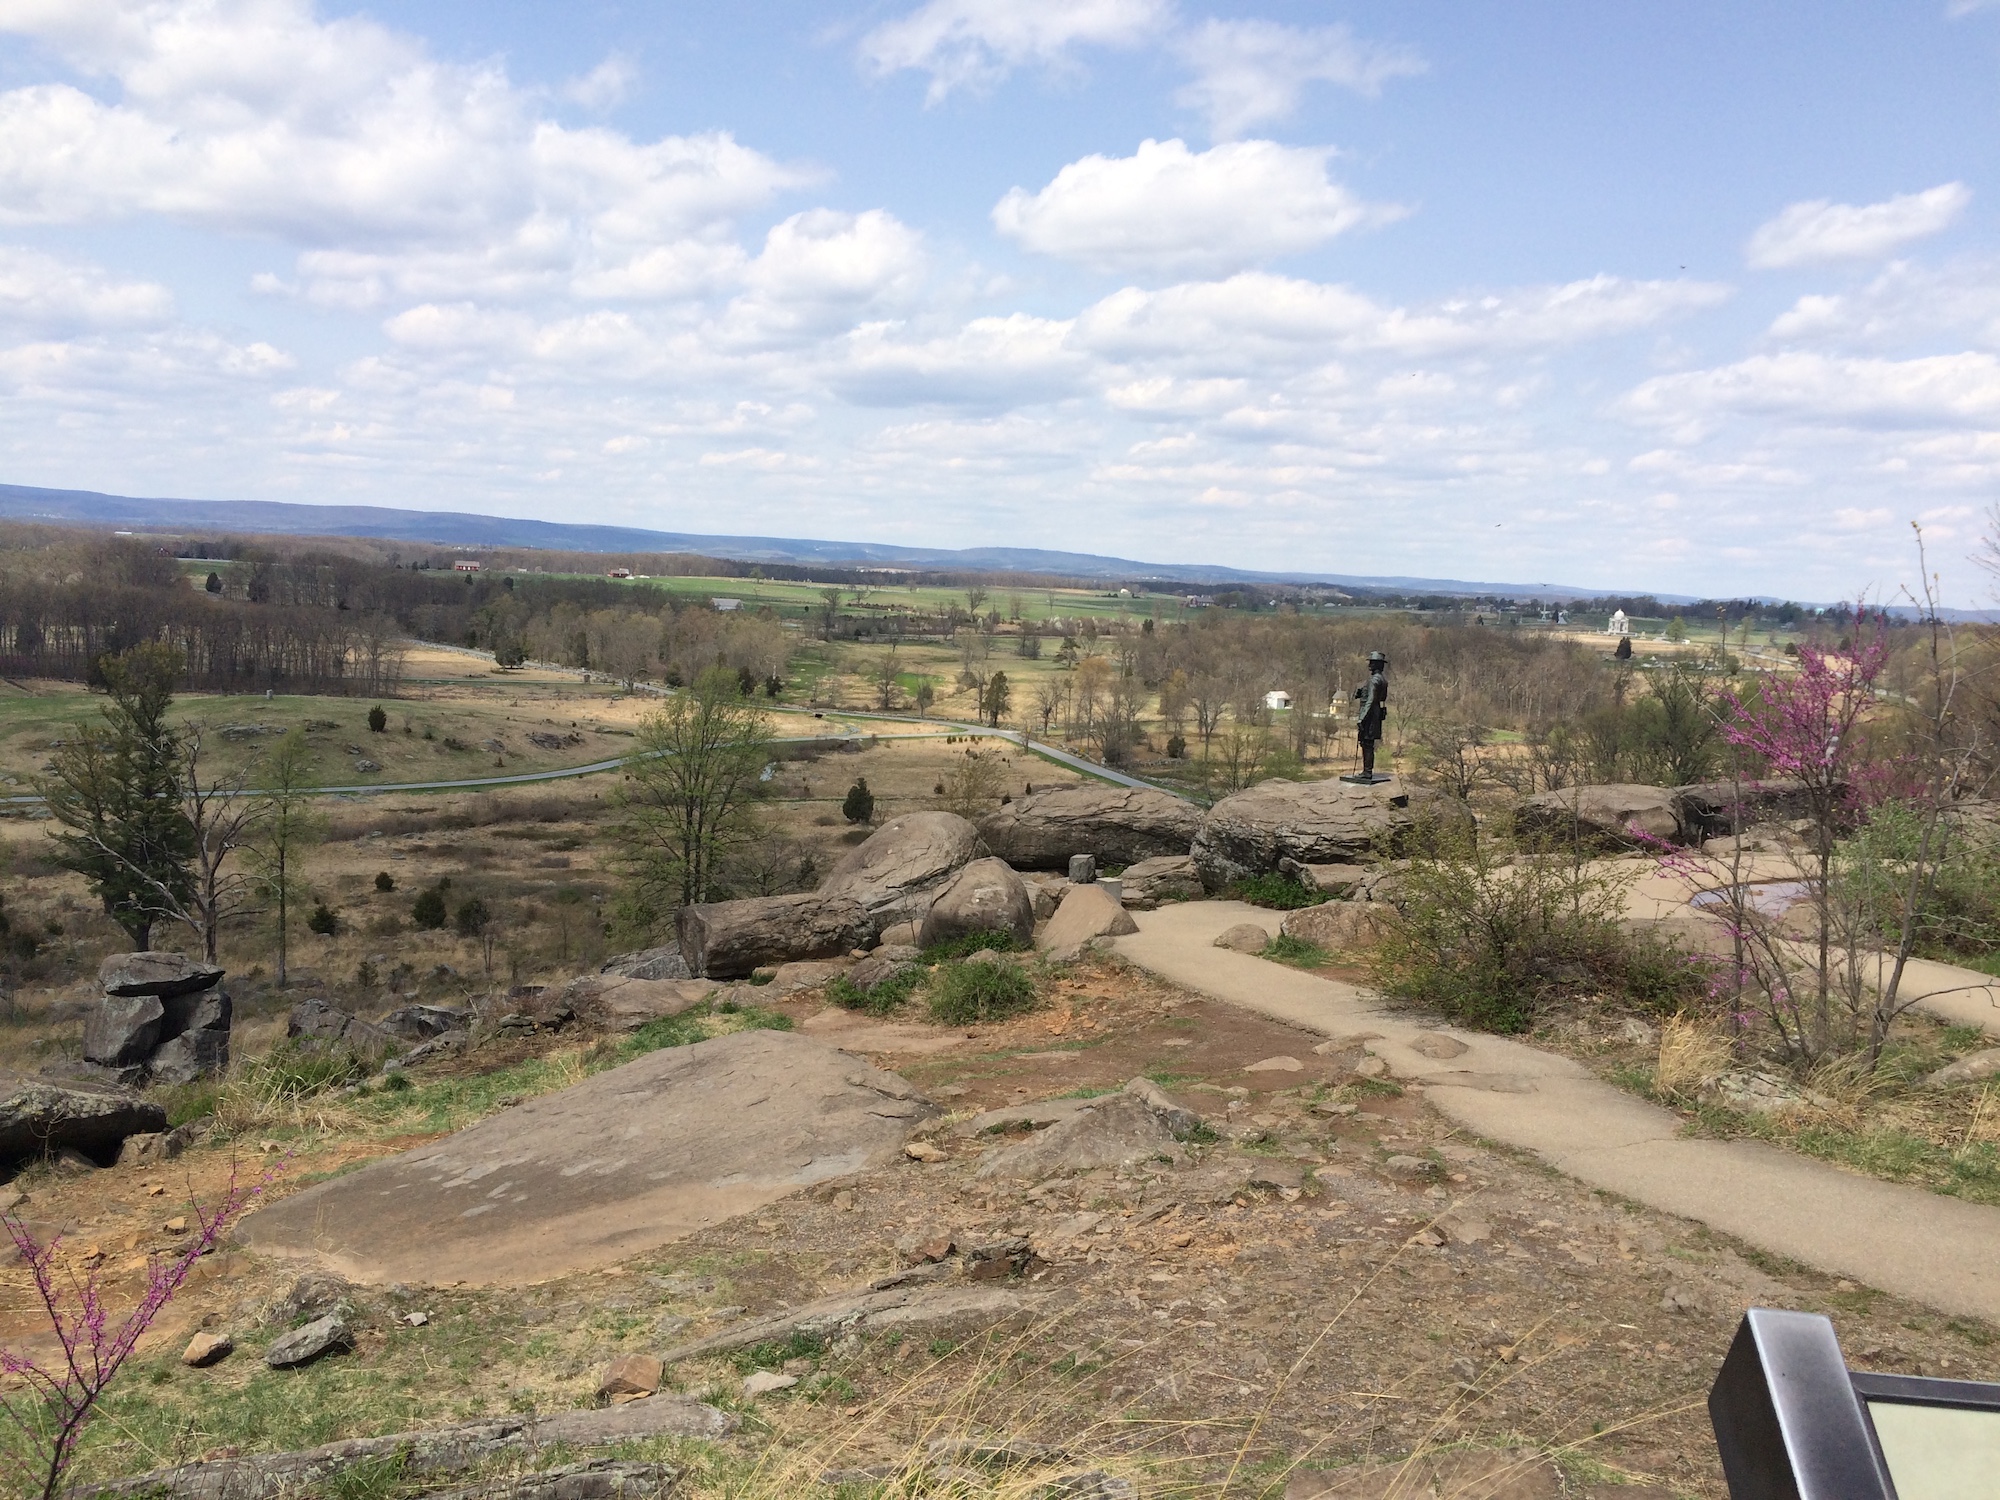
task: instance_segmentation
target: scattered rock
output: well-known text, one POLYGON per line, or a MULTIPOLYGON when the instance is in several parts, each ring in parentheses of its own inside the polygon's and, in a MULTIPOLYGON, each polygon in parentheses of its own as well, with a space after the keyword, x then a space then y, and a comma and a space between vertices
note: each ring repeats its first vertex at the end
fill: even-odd
POLYGON ((1743 1113, 1775 1114, 1805 1102, 1805 1098, 1789 1081, 1769 1073, 1758 1071, 1732 1071, 1719 1076, 1703 1086, 1699 1094, 1705 1102, 1716 1103, 1743 1113))
POLYGON ((626 1260, 716 1220, 755 1209, 799 1189, 899 1157, 911 1131, 937 1112, 900 1077, 798 1033, 751 1030, 650 1053, 563 1090, 527 1100, 450 1136, 313 1186, 246 1216, 238 1232, 246 1246, 268 1253, 314 1255, 357 1281, 515 1283, 626 1260))
POLYGON ((1365 886, 1369 872, 1366 866, 1354 863, 1304 864, 1288 857, 1280 861, 1280 872, 1291 876, 1308 890, 1321 894, 1336 902, 1356 898, 1365 886))
POLYGON ((182 1364, 192 1368, 202 1368, 218 1363, 232 1353, 234 1348, 233 1341, 224 1333, 196 1332, 190 1340, 181 1357, 182 1364))
POLYGON ((1676 788, 1670 794, 1683 842, 1694 844, 1721 837, 1744 833, 1759 824, 1779 825, 1811 815, 1810 800, 1803 783, 1788 778, 1762 781, 1702 783, 1676 788))
POLYGON ((106 995, 122 998, 145 996, 160 998, 196 993, 216 986, 224 976, 224 970, 216 966, 187 958, 177 953, 150 950, 114 954, 103 960, 98 970, 98 982, 106 995))
POLYGON ((1028 1268, 1033 1257, 1031 1242, 1024 1236, 1012 1235, 968 1246, 963 1253, 967 1276, 974 1281, 1000 1280, 1023 1274, 1028 1268))
POLYGON ((916 1284, 829 1297, 765 1317, 745 1320, 706 1338, 668 1350, 661 1358, 670 1366, 682 1361, 798 1337, 830 1338, 865 1330, 917 1329, 956 1326, 989 1326, 1019 1314, 1031 1314, 1046 1306, 1046 1298, 1007 1287, 916 1284))
POLYGON ((469 1029, 473 1018, 471 1011, 427 1004, 414 1004, 392 1011, 380 1021, 380 1029, 404 1042, 421 1043, 452 1031, 469 1029))
POLYGON ((760 966, 841 956, 871 937, 876 929, 867 911, 854 897, 824 891, 703 904, 681 908, 677 918, 680 947, 692 974, 709 978, 746 978, 760 966))
POLYGON ((655 1500, 672 1492, 680 1474, 669 1465, 653 1462, 600 1458, 495 1479, 459 1489, 431 1493, 428 1500, 655 1500))
POLYGON ((905 1144, 904 1152, 909 1159, 922 1163, 940 1163, 950 1159, 948 1153, 931 1141, 923 1140, 913 1140, 905 1144))
POLYGON ((1685 1286, 1670 1287, 1663 1295, 1660 1304, 1662 1310, 1680 1314, 1697 1314, 1705 1311, 1705 1300, 1697 1289, 1685 1286))
POLYGON ((1031 793, 979 818, 979 831, 994 854, 1020 869, 1063 870, 1074 853, 1087 850, 1103 865, 1129 866, 1161 857, 1184 857, 1201 823, 1201 810, 1183 799, 1161 790, 1087 783, 1031 793))
POLYGON ((1394 916, 1394 909, 1385 902, 1354 900, 1333 900, 1287 912, 1280 924, 1281 934, 1333 952, 1345 952, 1372 947, 1385 933, 1394 916))
POLYGON ((1252 1073, 1271 1072, 1295 1073, 1303 1071, 1304 1065, 1299 1059, 1286 1055, 1279 1055, 1258 1061, 1245 1067, 1243 1071, 1252 1073))
POLYGON ((1948 1087, 1987 1080, 2000 1074, 2000 1046, 1977 1051, 1962 1057, 1930 1074, 1924 1081, 1929 1087, 1948 1087))
POLYGON ((879 985, 900 979, 917 968, 918 949, 908 945, 890 945, 885 943, 847 971, 847 982, 864 995, 871 994, 879 985))
POLYGON ((382 768, 380 764, 369 759, 361 758, 354 761, 354 771, 364 774, 379 772, 382 768))
POLYGON ((669 981, 685 980, 693 977, 677 943, 615 956, 602 964, 598 973, 610 976, 642 980, 669 981))
POLYGON ((378 1058, 391 1049, 394 1040, 378 1027, 317 997, 306 997, 294 1005, 287 1019, 286 1039, 303 1048, 315 1050, 346 1049, 365 1057, 378 1058))
POLYGON ((1114 1168, 1148 1160, 1179 1160, 1184 1153, 1158 1112, 1136 1095, 1122 1092, 1077 1102, 1076 1110, 1022 1143, 989 1151, 976 1170, 977 1177, 1010 1177, 1038 1181, 1050 1177, 1107 1167, 1114 1168))
POLYGON ((80 1151, 95 1161, 114 1162, 125 1139, 131 1135, 165 1133, 168 1124, 164 1108, 120 1087, 83 1081, 0 1074, 0 1162, 12 1163, 65 1150, 80 1151))
POLYGON ((605 1400, 628 1400, 651 1395, 661 1387, 664 1371, 663 1363, 658 1359, 642 1354, 626 1354, 612 1361, 601 1376, 597 1390, 598 1398, 605 1400))
POLYGON ((1277 871, 1285 858, 1303 865, 1357 863, 1399 849, 1415 821, 1413 800, 1428 806, 1435 800, 1394 780, 1365 786, 1330 780, 1300 783, 1278 778, 1222 799, 1206 815, 1190 850, 1206 889, 1215 893, 1240 880, 1277 871))
POLYGON ((1073 961, 1095 938, 1130 934, 1137 931, 1137 925, 1121 905, 1099 886, 1094 884, 1069 886, 1052 918, 1036 940, 1038 949, 1059 963, 1073 961))
POLYGON ((1201 899, 1204 893, 1194 862, 1188 855, 1170 855, 1146 859, 1127 866, 1122 875, 1122 903, 1129 909, 1151 910, 1163 903, 1201 899))
POLYGON ((1616 1032, 1618 1039, 1629 1044, 1649 1048, 1657 1047, 1660 1035, 1657 1028, 1639 1018, 1627 1017, 1620 1022, 1616 1032))
POLYGON ((1260 1158, 1251 1165, 1246 1179, 1248 1187, 1278 1191, 1297 1191, 1303 1188, 1305 1177, 1303 1168, 1295 1163, 1260 1158))
POLYGON ((932 1264, 945 1261, 956 1248, 954 1237, 950 1231, 933 1228, 926 1228, 908 1232, 896 1241, 896 1248, 906 1265, 932 1264))
POLYGON ((927 947, 979 933, 1001 933, 1010 936, 1017 944, 1026 945, 1033 936, 1034 912, 1029 892, 1020 875, 1001 859, 989 857, 968 862, 936 893, 920 928, 919 947, 927 947))
POLYGON ((1123 1091, 1136 1097, 1156 1114, 1171 1133, 1177 1137, 1184 1137, 1200 1127, 1201 1119, 1197 1113, 1174 1102, 1170 1096, 1149 1078, 1138 1075, 1123 1085, 1123 1091))
POLYGON ((1470 1050, 1467 1043, 1443 1033, 1426 1031, 1419 1033, 1410 1043, 1410 1049, 1420 1055, 1433 1060, 1449 1060, 1463 1055, 1470 1050))
POLYGON ((745 1399, 753 1399, 762 1395, 794 1387, 800 1382, 797 1376, 766 1371, 756 1371, 742 1381, 742 1393, 745 1399))
POLYGON ((1566 844, 1573 838, 1592 849, 1615 850, 1645 847, 1641 834, 1654 840, 1675 841, 1681 831, 1673 793, 1663 788, 1633 784, 1582 785, 1538 794, 1523 800, 1516 812, 1516 828, 1525 839, 1566 844))
POLYGON ((1242 923, 1231 926, 1214 940, 1214 946, 1245 954, 1255 955, 1261 953, 1271 940, 1268 930, 1254 923, 1242 923))
POLYGON ((922 921, 932 897, 961 867, 989 852, 972 823, 954 814, 937 810, 903 815, 892 820, 838 861, 819 890, 822 897, 844 897, 858 903, 866 915, 870 937, 902 921, 922 921))
POLYGON ((345 1314, 336 1310, 274 1340, 265 1352, 265 1364, 274 1369, 300 1367, 331 1353, 344 1351, 352 1347, 352 1330, 345 1314))
POLYGON ((272 1302, 265 1314, 265 1321, 274 1324, 292 1323, 302 1319, 315 1319, 346 1306, 354 1288, 341 1277, 313 1270, 297 1277, 288 1290, 272 1302))
POLYGON ((1437 1171, 1437 1164, 1431 1159, 1404 1154, 1396 1154, 1388 1157, 1383 1164, 1384 1168, 1393 1175, 1412 1177, 1429 1175, 1437 1171))
POLYGON ((1491 1222, 1479 1214, 1462 1211, 1453 1211, 1439 1217, 1435 1224, 1448 1243, 1462 1245, 1485 1243, 1492 1237, 1491 1222))

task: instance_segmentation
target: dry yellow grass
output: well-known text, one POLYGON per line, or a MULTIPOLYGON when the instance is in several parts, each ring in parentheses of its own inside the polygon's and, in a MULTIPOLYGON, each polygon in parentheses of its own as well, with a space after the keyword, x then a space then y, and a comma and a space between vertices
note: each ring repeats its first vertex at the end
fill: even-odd
POLYGON ((1727 1070, 1731 1059, 1729 1040, 1698 1018, 1678 1014, 1668 1019, 1661 1028, 1658 1055, 1654 1075, 1654 1090, 1664 1097, 1693 1099, 1703 1086, 1727 1070))

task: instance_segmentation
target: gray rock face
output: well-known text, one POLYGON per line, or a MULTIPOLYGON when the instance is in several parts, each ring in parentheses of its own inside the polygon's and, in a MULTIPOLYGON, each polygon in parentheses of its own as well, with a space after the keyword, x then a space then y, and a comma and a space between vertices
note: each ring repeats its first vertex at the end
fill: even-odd
POLYGON ((932 896, 964 865, 989 853, 974 825, 950 812, 930 811, 903 815, 890 821, 836 864, 819 890, 823 897, 844 896, 860 904, 872 924, 872 934, 903 920, 922 920, 932 896))
POLYGON ((421 1004, 401 1008, 388 1014, 379 1024, 381 1029, 400 1040, 415 1043, 426 1041, 451 1031, 469 1029, 473 1014, 468 1010, 421 1004))
POLYGON ((97 1005, 86 1021, 83 1046, 85 1060, 102 1066, 119 1067, 144 1063, 152 1054, 161 1038, 165 1013, 163 1002, 153 994, 127 996, 107 994, 97 1005))
POLYGON ((694 977, 688 967, 678 944, 619 955, 607 960, 598 971, 603 975, 645 980, 679 981, 694 977))
POLYGON ((1282 935, 1337 953, 1372 946, 1385 933, 1394 911, 1385 903, 1361 901, 1332 901, 1288 912, 1279 924, 1282 935))
POLYGON ((1783 823, 1808 816, 1811 810, 1802 783, 1789 778, 1762 781, 1701 783, 1672 789, 1670 797, 1679 824, 1681 841, 1691 844, 1739 833, 1759 823, 1783 823))
POLYGON ((275 1370, 305 1365, 327 1354, 352 1348, 352 1329, 344 1312, 337 1310, 278 1337, 267 1349, 264 1357, 266 1365, 275 1370))
POLYGON ((979 832, 996 855, 1020 869, 1065 869, 1074 853, 1093 853, 1100 865, 1128 865, 1156 857, 1186 855, 1202 819, 1199 807, 1161 790, 1128 788, 1095 783, 1034 792, 980 818, 979 832))
POLYGON ((169 1086, 185 1085, 206 1076, 217 1076, 226 1071, 229 1057, 230 1033, 226 1027, 222 1029, 201 1029, 185 1031, 160 1045, 148 1061, 148 1073, 153 1083, 169 1086))
POLYGON ((220 982, 224 974, 222 969, 172 952, 146 951, 115 954, 102 961, 99 971, 99 982, 106 994, 125 998, 148 995, 158 997, 178 996, 212 988, 220 982))
POLYGON ((559 1092, 530 1099, 442 1140, 315 1185, 246 1216, 238 1233, 246 1245, 262 1253, 314 1258, 354 1282, 520 1284, 629 1259, 711 1223, 749 1212, 806 1186, 890 1160, 935 1108, 900 1077, 805 1036, 757 1029, 652 1052, 559 1092))
POLYGON ((1674 793, 1662 788, 1633 784, 1606 784, 1570 788, 1538 794, 1523 800, 1516 812, 1516 829, 1525 838, 1567 843, 1573 835, 1590 848, 1622 850, 1643 846, 1639 834, 1661 841, 1677 841, 1681 826, 1674 793))
POLYGON ((0 1161, 15 1162, 64 1150, 77 1150, 99 1162, 113 1162, 128 1135, 166 1132, 168 1119, 163 1108, 119 1087, 84 1082, 0 1074, 0 1161))
POLYGON ((391 1038, 379 1028, 316 997, 307 997, 295 1003, 287 1019, 286 1038, 295 1044, 311 1049, 345 1048, 366 1056, 380 1056, 391 1048, 391 1038))
POLYGON ((1225 798, 1208 811, 1190 849, 1205 889, 1215 893, 1242 879, 1278 871, 1287 858, 1303 865, 1355 863, 1399 851, 1417 817, 1412 792, 1396 780, 1365 786, 1331 780, 1303 783, 1276 778, 1225 798))
POLYGON ((987 1152, 975 1175, 1038 1181, 1058 1175, 1125 1166, 1156 1159, 1178 1160, 1185 1154, 1158 1110, 1139 1095, 1123 1091, 1082 1102, 1077 1110, 1019 1144, 987 1152))
POLYGON ((968 863, 935 895, 920 931, 919 947, 927 947, 976 933, 1005 933, 1023 946, 1033 937, 1034 911, 1030 893, 1021 877, 1002 859, 988 857, 968 863))
POLYGON ((1128 908, 1150 910, 1165 902, 1199 899, 1204 893, 1197 869, 1190 855, 1152 857, 1126 867, 1121 878, 1123 889, 1122 902, 1128 908))
POLYGON ((680 947, 693 974, 711 979, 744 977, 761 967, 841 955, 869 940, 877 927, 861 903, 850 895, 825 891, 706 904, 682 908, 677 918, 680 947))
POLYGON ((916 963, 920 950, 913 945, 895 945, 883 944, 849 969, 846 976, 849 983, 862 994, 870 994, 880 985, 900 978, 918 967, 916 963))

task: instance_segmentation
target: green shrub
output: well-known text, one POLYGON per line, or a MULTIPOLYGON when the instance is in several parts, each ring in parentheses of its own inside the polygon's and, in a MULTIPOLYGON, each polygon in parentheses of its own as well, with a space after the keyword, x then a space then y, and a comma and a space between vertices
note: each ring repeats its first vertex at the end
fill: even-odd
POLYGON ((1231 886, 1227 893, 1231 898, 1269 909, 1292 910, 1324 903, 1329 898, 1326 894, 1310 889, 1288 876, 1273 872, 1259 875, 1240 881, 1231 886))
POLYGON ((438 930, 445 926, 447 919, 447 911, 442 889, 434 887, 419 893, 412 906, 411 915, 413 925, 423 930, 438 930))
POLYGON ((374 878, 374 886, 377 891, 383 893, 389 893, 395 891, 396 883, 393 877, 386 871, 380 871, 374 878))
POLYGON ((983 951, 1011 952, 1021 950, 1025 945, 1009 932, 989 932, 969 933, 931 945, 922 951, 921 962, 934 965, 983 951))
POLYGON ((308 1050, 286 1043, 251 1064, 244 1071, 244 1083, 255 1092, 279 1102, 296 1102, 367 1078, 372 1070, 368 1061, 349 1049, 308 1050))
POLYGON ((962 1025, 1002 1018, 1029 1009, 1035 1001, 1035 986, 1029 975, 1016 964, 954 961, 943 964, 932 973, 929 983, 929 1009, 934 1019, 948 1025, 962 1025))
POLYGON ((1270 940, 1260 956, 1267 959, 1306 969, 1316 969, 1324 966, 1331 960, 1328 951, 1313 943, 1287 935, 1281 934, 1270 940))
POLYGON ((368 728, 371 732, 380 733, 386 732, 388 719, 386 712, 379 704, 369 710, 367 717, 368 728))
POLYGON ((843 1008, 876 1016, 890 1015, 900 1009, 915 990, 923 984, 926 976, 923 968, 913 965, 864 992, 844 975, 838 976, 827 985, 825 992, 829 1000, 843 1008))
POLYGON ((845 795, 842 807, 842 814, 846 821, 853 824, 866 824, 872 821, 874 811, 875 799, 864 778, 858 778, 845 795))
POLYGON ((1670 1010, 1697 999, 1706 989, 1706 972, 1678 952, 1660 943, 1628 937, 1617 924, 1623 906, 1621 885, 1580 859, 1560 854, 1514 855, 1506 826, 1496 820, 1485 837, 1465 825, 1428 829, 1396 890, 1401 917, 1374 953, 1375 981, 1390 996, 1434 1008, 1459 1024, 1506 1034, 1527 1029, 1544 1006, 1562 1000, 1605 995, 1654 1009, 1670 1010))
POLYGON ((322 900, 317 903, 308 916, 307 921, 307 928, 318 936, 333 937, 338 929, 338 919, 336 913, 322 900))
POLYGON ((456 928, 460 935, 469 938, 478 936, 483 933, 490 921, 490 912, 483 900, 474 896, 460 905, 454 919, 456 928))

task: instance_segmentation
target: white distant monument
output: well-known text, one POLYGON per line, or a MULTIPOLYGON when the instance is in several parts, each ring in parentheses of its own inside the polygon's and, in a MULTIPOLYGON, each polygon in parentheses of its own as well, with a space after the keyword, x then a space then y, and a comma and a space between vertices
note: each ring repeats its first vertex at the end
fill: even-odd
POLYGON ((1629 621, 1627 615, 1622 609, 1617 609, 1611 616, 1606 627, 1606 633, 1618 638, 1628 638, 1630 634, 1629 621))

